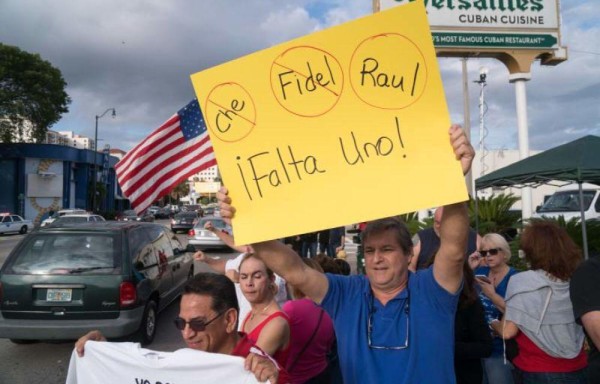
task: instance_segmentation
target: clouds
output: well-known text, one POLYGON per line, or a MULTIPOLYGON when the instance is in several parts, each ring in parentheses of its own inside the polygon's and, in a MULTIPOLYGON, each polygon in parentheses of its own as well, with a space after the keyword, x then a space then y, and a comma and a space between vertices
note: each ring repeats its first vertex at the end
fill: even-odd
MULTIPOLYGON (((129 149, 194 96, 189 74, 312 32, 369 14, 372 1, 256 0, 234 1, 87 0, 83 1, 1 0, 0 5, 0 41, 40 55, 61 70, 68 85, 67 91, 73 100, 69 113, 52 128, 93 136, 94 116, 111 107, 117 108, 117 119, 102 118, 99 136, 114 147, 129 149)), ((588 134, 600 134, 598 109, 600 73, 599 3, 579 0, 562 0, 563 44, 569 46, 569 61, 554 67, 532 66, 532 80, 527 85, 531 148, 542 149, 588 134)), ((471 117, 474 133, 474 140, 478 140, 478 87, 472 81, 477 79, 479 65, 485 65, 491 68, 486 95, 488 107, 489 147, 516 147, 516 117, 513 86, 508 83, 508 70, 492 59, 470 59, 468 63, 471 117)), ((461 66, 459 59, 439 59, 452 120, 463 121, 461 66)))

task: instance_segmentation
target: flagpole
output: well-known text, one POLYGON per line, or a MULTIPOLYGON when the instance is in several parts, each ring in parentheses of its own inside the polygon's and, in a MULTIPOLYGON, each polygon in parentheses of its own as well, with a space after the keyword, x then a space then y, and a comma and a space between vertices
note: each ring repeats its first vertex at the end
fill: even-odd
POLYGON ((380 11, 380 1, 378 0, 372 0, 372 9, 373 13, 376 13, 380 11))

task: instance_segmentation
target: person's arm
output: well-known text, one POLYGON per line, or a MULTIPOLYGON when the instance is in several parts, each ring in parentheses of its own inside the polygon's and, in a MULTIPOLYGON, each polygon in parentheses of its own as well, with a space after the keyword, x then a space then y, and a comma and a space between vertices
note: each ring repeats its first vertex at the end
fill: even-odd
POLYGON ((79 338, 75 344, 75 349, 79 357, 83 357, 84 355, 84 347, 85 343, 89 340, 94 341, 106 341, 106 339, 103 334, 99 331, 98 330, 94 330, 89 332, 85 335, 79 338))
MULTIPOLYGON (((310 298, 318 304, 323 300, 328 290, 328 282, 327 278, 324 274, 309 267, 303 262, 298 254, 284 244, 275 240, 258 243, 252 245, 255 252, 265 263, 269 268, 279 275, 287 282, 301 290, 306 296, 310 298)), ((228 191, 226 187, 222 187, 217 194, 222 217, 229 223, 235 214, 235 208, 231 204, 231 198, 227 195, 228 191)))
POLYGON ((225 274, 226 270, 226 264, 227 260, 222 258, 216 259, 211 257, 207 257, 202 251, 197 251, 193 256, 195 260, 205 263, 218 273, 225 274))
MULTIPOLYGON (((469 221, 467 205, 463 202, 445 206, 441 221, 440 232, 440 248, 434 262, 433 269, 434 278, 445 290, 451 293, 456 293, 459 289, 461 285, 463 276, 463 266, 468 239, 469 227, 469 221)), ((460 160, 463 174, 466 174, 470 169, 474 155, 474 151, 465 134, 461 127, 454 124, 449 131, 450 139, 456 159, 460 160)))
POLYGON ((501 338, 505 339, 511 339, 517 336, 519 330, 517 325, 513 322, 509 320, 504 320, 499 321, 491 321, 490 326, 501 338))
POLYGON ((253 247, 256 253, 265 263, 268 267, 283 278, 288 283, 297 288, 319 305, 324 298, 328 289, 328 282, 327 278, 323 273, 309 267, 303 262, 298 254, 290 248, 280 242, 275 240, 253 244, 253 247))
POLYGON ((215 227, 214 226, 211 221, 207 221, 204 226, 205 229, 212 232, 222 241, 228 246, 233 249, 241 253, 247 253, 247 246, 243 245, 237 246, 235 244, 234 237, 231 235, 215 227))
POLYGON ((598 350, 600 350, 600 311, 590 311, 581 316, 581 321, 588 335, 591 339, 598 350))
MULTIPOLYGON (((478 251, 473 252, 469 257, 468 255, 468 264, 471 269, 474 270, 481 266, 482 257, 478 251)), ((479 250, 479 245, 478 248, 479 250)))
POLYGON ((265 356, 254 353, 250 353, 245 360, 245 369, 253 373, 255 377, 258 382, 266 382, 267 380, 272 384, 277 384, 279 375, 279 369, 271 359, 265 356))
POLYGON ((290 336, 290 330, 288 322, 283 317, 277 317, 268 322, 261 331, 257 341, 256 342, 256 346, 257 346, 266 353, 272 356, 278 351, 286 347, 289 342, 290 336))

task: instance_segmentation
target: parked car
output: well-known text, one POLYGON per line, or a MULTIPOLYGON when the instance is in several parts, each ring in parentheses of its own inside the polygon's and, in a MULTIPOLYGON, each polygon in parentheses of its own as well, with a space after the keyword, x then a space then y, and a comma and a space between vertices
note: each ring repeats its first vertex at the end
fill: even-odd
POLYGON ((166 208, 160 208, 159 210, 154 213, 155 220, 156 219, 167 219, 171 217, 172 215, 172 213, 170 209, 166 208))
POLYGON ((155 215, 161 208, 157 206, 151 206, 147 209, 150 214, 155 215))
POLYGON ((214 227, 230 234, 232 234, 232 229, 221 217, 208 217, 208 216, 200 219, 188 233, 188 244, 192 245, 199 249, 216 248, 228 248, 228 246, 219 239, 213 232, 205 230, 204 226, 207 221, 211 221, 214 227))
POLYGON ((0 338, 9 338, 17 344, 32 340, 75 339, 92 329, 98 329, 108 338, 131 336, 144 344, 151 344, 155 335, 158 313, 181 294, 183 287, 194 274, 193 247, 184 248, 172 232, 160 224, 113 222, 101 222, 42 228, 25 237, 9 255, 0 271, 0 338))
POLYGON ((193 228, 198 221, 199 217, 198 213, 194 211, 188 212, 181 212, 175 215, 171 220, 171 230, 176 233, 180 231, 186 232, 193 228))
POLYGON ((46 219, 41 222, 40 227, 44 227, 52 223, 57 219, 60 217, 71 214, 84 214, 88 212, 83 209, 62 209, 57 211, 52 214, 46 219))
POLYGON ((29 228, 33 228, 33 224, 31 220, 27 220, 18 215, 14 214, 6 213, 2 213, 0 216, 0 234, 13 232, 17 232, 22 234, 26 234, 29 228))
POLYGON ((153 222, 154 220, 154 216, 146 210, 138 215, 135 211, 136 210, 127 210, 122 213, 123 214, 118 215, 117 220, 120 221, 134 221, 153 222))
POLYGON ((183 205, 181 208, 181 212, 189 212, 193 211, 198 213, 200 217, 204 215, 203 209, 200 205, 196 204, 192 204, 190 205, 183 205))
POLYGON ((203 214, 206 216, 214 216, 215 211, 215 207, 208 206, 208 207, 203 208, 203 214))
POLYGON ((584 216, 586 220, 600 218, 600 185, 585 183, 582 186, 582 197, 583 207, 580 205, 579 184, 573 184, 567 185, 557 189, 552 196, 547 199, 542 206, 538 208, 533 216, 535 218, 545 217, 550 218, 557 218, 562 215, 567 221, 573 218, 581 219, 581 213, 582 207, 584 212, 584 216))
POLYGON ((84 214, 71 214, 60 217, 49 225, 53 227, 62 226, 68 224, 80 223, 95 222, 103 222, 106 220, 101 215, 91 214, 88 213, 84 214))

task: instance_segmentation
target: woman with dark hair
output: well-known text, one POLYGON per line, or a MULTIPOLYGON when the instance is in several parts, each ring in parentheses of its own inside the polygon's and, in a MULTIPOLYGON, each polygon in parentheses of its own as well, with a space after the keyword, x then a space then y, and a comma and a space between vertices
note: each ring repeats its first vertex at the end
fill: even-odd
POLYGON ((530 266, 531 270, 516 275, 510 280, 506 295, 506 310, 503 324, 495 323, 493 328, 506 339, 515 338, 519 351, 514 360, 516 382, 525 384, 552 383, 587 383, 586 373, 587 359, 583 348, 584 334, 581 326, 576 323, 569 295, 569 280, 582 258, 580 250, 564 229, 549 221, 538 221, 531 224, 524 229, 521 239, 521 247, 530 266))
MULTIPOLYGON (((484 314, 484 308, 480 300, 475 284, 475 276, 466 259, 463 270, 464 275, 463 288, 460 293, 457 312, 455 318, 455 348, 454 365, 457 384, 481 384, 483 379, 483 372, 482 359, 491 356, 493 346, 491 333, 484 314)), ((435 258, 436 252, 430 261, 431 265, 435 258)))

